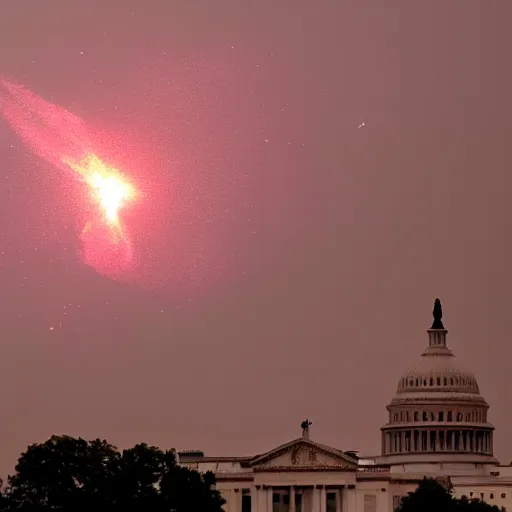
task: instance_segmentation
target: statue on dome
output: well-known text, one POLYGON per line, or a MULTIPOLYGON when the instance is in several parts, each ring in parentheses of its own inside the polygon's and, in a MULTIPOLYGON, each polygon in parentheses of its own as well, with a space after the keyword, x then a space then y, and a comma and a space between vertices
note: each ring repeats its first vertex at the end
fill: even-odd
POLYGON ((436 298, 434 303, 433 314, 434 320, 431 329, 443 329, 444 331, 444 326, 442 322, 442 306, 440 300, 441 299, 436 298))

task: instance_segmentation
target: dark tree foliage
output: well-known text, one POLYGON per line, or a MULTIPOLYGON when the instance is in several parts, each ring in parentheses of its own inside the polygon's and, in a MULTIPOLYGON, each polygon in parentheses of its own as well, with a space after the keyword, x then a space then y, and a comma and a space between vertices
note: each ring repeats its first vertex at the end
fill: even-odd
POLYGON ((119 512, 129 510, 144 512, 221 512, 224 501, 215 489, 215 479, 212 473, 201 474, 177 465, 174 451, 165 451, 142 444, 120 452, 113 446, 102 440, 87 441, 66 436, 54 436, 44 443, 31 445, 20 457, 15 469, 15 474, 10 476, 0 495, 0 510, 6 512, 10 511, 35 512, 44 511, 83 512, 100 509, 105 512, 119 512))
POLYGON ((453 497, 450 491, 434 479, 424 479, 419 485, 417 489, 404 498, 396 512, 501 512, 497 506, 491 505, 479 500, 469 500, 465 497, 458 499, 453 497))

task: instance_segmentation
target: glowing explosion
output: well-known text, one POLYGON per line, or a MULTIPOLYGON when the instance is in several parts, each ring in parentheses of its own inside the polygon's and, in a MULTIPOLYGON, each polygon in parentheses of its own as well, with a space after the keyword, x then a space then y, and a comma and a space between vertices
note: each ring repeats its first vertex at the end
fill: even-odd
POLYGON ((13 129, 32 150, 49 163, 59 168, 73 170, 90 189, 92 199, 98 208, 97 213, 86 224, 81 234, 84 261, 98 272, 113 277, 133 263, 131 243, 119 216, 120 209, 138 196, 135 189, 119 170, 109 166, 94 153, 85 124, 80 118, 65 110, 42 99, 24 87, 1 80, 0 84, 5 92, 1 99, 0 108, 13 129))

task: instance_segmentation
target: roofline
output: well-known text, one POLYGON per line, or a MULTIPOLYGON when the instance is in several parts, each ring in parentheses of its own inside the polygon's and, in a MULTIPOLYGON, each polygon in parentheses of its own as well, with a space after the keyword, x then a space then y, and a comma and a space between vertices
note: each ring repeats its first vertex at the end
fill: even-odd
POLYGON ((251 461, 254 457, 226 456, 195 456, 179 455, 179 461, 182 462, 194 463, 207 462, 247 462, 251 461))

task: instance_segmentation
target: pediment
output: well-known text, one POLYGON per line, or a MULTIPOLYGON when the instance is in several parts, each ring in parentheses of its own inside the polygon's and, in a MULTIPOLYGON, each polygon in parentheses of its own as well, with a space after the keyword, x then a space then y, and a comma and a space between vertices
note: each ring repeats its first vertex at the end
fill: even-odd
POLYGON ((323 469, 344 470, 355 470, 357 467, 357 460, 349 455, 346 454, 340 450, 323 445, 307 439, 300 438, 280 446, 262 455, 255 457, 249 464, 256 470, 267 470, 269 471, 282 469, 293 470, 323 469))

